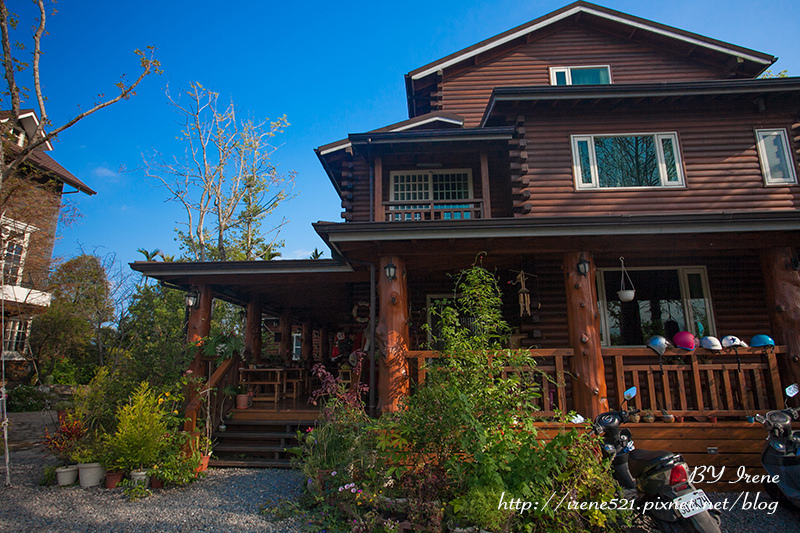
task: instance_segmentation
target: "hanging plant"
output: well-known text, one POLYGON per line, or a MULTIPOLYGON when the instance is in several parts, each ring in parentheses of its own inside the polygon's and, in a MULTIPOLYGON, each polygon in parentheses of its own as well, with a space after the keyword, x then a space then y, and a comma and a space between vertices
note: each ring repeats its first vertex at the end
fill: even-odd
POLYGON ((621 302, 629 302, 633 300, 635 296, 635 290, 632 281, 625 268, 624 261, 624 257, 620 257, 621 267, 621 274, 620 289, 617 294, 621 302), (626 277, 627 279, 627 286, 626 283, 626 277))

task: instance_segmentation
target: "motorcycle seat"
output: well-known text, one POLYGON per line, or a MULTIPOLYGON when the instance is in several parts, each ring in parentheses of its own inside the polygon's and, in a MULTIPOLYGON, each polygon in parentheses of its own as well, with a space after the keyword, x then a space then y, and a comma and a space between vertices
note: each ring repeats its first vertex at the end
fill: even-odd
POLYGON ((631 451, 629 455, 629 468, 632 475, 637 478, 642 474, 644 470, 665 459, 670 458, 676 455, 674 452, 663 450, 659 450, 655 451, 639 449, 638 448, 631 451))

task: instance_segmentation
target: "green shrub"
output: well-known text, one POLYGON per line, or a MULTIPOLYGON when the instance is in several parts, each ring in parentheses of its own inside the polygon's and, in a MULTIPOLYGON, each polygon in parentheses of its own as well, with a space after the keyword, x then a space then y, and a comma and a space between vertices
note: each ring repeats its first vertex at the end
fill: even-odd
POLYGON ((164 401, 144 381, 133 392, 128 403, 119 407, 117 411, 117 422, 116 431, 108 437, 107 442, 110 452, 113 457, 112 466, 127 470, 149 468, 155 464, 165 444, 164 435, 168 433, 168 428, 169 415, 162 410, 161 405, 164 401))
POLYGON ((7 408, 9 412, 15 412, 38 411, 45 409, 48 402, 55 397, 51 394, 43 390, 36 386, 28 385, 19 385, 9 391, 7 401, 7 408))

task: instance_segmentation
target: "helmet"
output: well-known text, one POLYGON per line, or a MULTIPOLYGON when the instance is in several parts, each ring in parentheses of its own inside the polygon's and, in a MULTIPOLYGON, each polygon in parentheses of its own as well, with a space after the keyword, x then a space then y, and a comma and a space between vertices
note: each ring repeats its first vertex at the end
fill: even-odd
POLYGON ((673 343, 678 347, 690 351, 695 349, 695 338, 690 332, 686 331, 680 331, 674 335, 673 339, 673 343))
POLYGON ((661 356, 665 354, 666 348, 672 346, 672 345, 667 339, 660 335, 656 335, 651 337, 647 342, 647 346, 661 356))
POLYGON ((737 347, 737 346, 742 347, 747 347, 749 346, 738 338, 738 337, 731 335, 729 335, 722 338, 721 343, 724 348, 737 347))
POLYGON ((708 350, 716 351, 718 350, 722 350, 723 347, 718 338, 711 336, 705 336, 700 339, 700 346, 708 350))
POLYGON ((758 334, 751 338, 750 346, 755 347, 775 346, 775 342, 770 336, 763 334, 758 334))

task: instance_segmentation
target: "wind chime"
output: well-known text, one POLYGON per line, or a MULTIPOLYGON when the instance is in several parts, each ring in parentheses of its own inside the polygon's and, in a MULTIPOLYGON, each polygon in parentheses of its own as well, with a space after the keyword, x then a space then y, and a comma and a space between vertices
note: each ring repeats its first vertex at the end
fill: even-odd
MULTIPOLYGON (((509 282, 513 285, 519 285, 518 293, 518 297, 520 317, 528 316, 528 317, 532 316, 531 311, 531 301, 530 290, 528 289, 526 284, 529 277, 537 278, 536 275, 529 274, 522 270, 517 271, 513 270, 511 272, 517 273, 515 281, 509 282)), ((537 303, 537 309, 540 304, 541 303, 537 303)))

